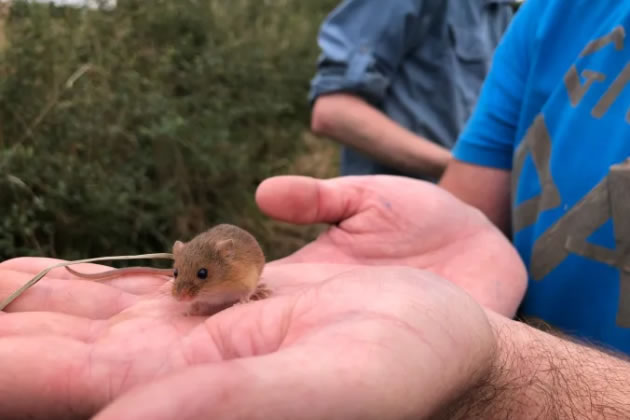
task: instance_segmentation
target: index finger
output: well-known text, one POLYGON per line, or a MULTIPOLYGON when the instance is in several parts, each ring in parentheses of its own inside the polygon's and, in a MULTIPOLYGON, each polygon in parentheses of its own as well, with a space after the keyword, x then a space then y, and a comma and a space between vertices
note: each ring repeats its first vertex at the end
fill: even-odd
MULTIPOLYGON (((153 292, 157 290, 169 280, 167 276, 145 275, 122 276, 109 279, 96 280, 92 279, 83 279, 74 275, 63 267, 51 270, 42 280, 46 279, 67 280, 78 280, 102 283, 131 294, 140 295, 153 292)), ((54 265, 66 261, 60 259, 37 257, 21 257, 3 261, 0 265, 0 270, 5 270, 27 274, 32 277, 45 269, 54 265)), ((107 271, 113 269, 114 267, 93 263, 85 263, 72 266, 74 270, 84 273, 90 274, 107 271)))

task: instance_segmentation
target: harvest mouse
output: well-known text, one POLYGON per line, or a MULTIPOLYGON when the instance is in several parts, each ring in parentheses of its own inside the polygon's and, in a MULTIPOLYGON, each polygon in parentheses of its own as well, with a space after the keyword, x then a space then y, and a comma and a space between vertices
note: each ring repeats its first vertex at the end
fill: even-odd
POLYGON ((176 241, 173 246, 173 269, 160 269, 144 267, 133 267, 110 270, 102 273, 84 274, 66 267, 68 271, 80 277, 96 280, 116 277, 127 273, 172 275, 173 279, 171 293, 177 301, 189 301, 194 304, 193 312, 202 312, 205 305, 212 307, 261 299, 269 296, 270 292, 264 283, 258 283, 265 264, 265 256, 256 239, 248 232, 236 226, 228 224, 219 224, 196 236, 188 242, 176 241))

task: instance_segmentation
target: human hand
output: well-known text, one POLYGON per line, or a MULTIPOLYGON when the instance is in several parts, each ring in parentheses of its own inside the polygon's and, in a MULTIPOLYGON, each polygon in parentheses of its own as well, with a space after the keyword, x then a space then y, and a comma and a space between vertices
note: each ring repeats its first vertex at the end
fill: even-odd
MULTIPOLYGON (((263 276, 275 293, 271 298, 232 307, 207 318, 181 316, 174 300, 159 291, 169 287, 166 278, 132 275, 101 282, 77 279, 61 268, 52 272, 0 313, 0 418, 71 419, 96 415, 97 420, 122 419, 273 418, 382 419, 424 418, 474 384, 490 366, 495 340, 483 310, 461 290, 429 273, 408 268, 329 265, 282 264, 267 268, 263 276)), ((4 297, 54 260, 23 258, 0 263, 0 298, 4 297)), ((78 266, 81 271, 98 271, 97 265, 78 266)))
POLYGON ((382 175, 375 176, 342 177, 329 180, 318 180, 306 177, 288 176, 270 178, 259 186, 256 197, 260 210, 275 219, 296 224, 330 223, 331 227, 314 241, 290 256, 274 263, 321 262, 330 263, 409 266, 431 271, 463 288, 484 306, 508 317, 513 316, 524 295, 527 283, 526 269, 519 255, 505 236, 478 210, 462 202, 443 189, 433 184, 408 178, 382 175))

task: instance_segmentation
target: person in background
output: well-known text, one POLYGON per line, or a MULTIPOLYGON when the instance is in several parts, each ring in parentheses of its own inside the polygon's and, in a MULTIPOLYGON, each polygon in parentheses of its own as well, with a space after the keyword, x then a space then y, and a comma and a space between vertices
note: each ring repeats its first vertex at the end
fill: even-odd
POLYGON ((465 202, 481 210, 510 237, 528 268, 529 276, 528 291, 520 305, 519 314, 524 317, 538 319, 567 334, 630 355, 630 202, 628 193, 630 189, 630 111, 630 56, 627 35, 630 28, 630 4, 626 2, 590 2, 526 0, 495 54, 493 69, 488 76, 478 102, 478 108, 453 149, 454 157, 440 182, 441 186, 465 202))
POLYGON ((434 181, 440 177, 451 157, 450 150, 473 109, 482 83, 489 69, 493 53, 513 15, 513 2, 504 0, 439 1, 432 0, 345 0, 323 21, 318 39, 321 52, 316 75, 312 81, 309 97, 312 108, 311 130, 317 135, 328 137, 342 145, 341 175, 389 174, 402 175, 434 181))

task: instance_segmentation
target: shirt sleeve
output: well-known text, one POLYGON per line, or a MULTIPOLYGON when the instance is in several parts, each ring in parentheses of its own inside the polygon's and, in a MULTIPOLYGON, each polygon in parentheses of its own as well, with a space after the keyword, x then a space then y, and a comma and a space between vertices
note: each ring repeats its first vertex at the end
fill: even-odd
POLYGON ((546 0, 526 0, 517 12, 496 49, 490 70, 485 80, 473 113, 460 135, 453 150, 454 159, 474 164, 508 170, 512 168, 512 159, 517 130, 523 104, 526 84, 528 78, 534 38, 537 25, 537 16, 541 16, 546 0))
POLYGON ((439 13, 437 5, 447 2, 431 0, 344 0, 326 19, 321 26, 317 41, 322 52, 318 60, 317 72, 311 83, 309 98, 311 103, 322 94, 337 92, 354 93, 373 103, 377 104, 382 101, 395 71, 406 53, 418 43, 429 22, 432 14, 439 13))

